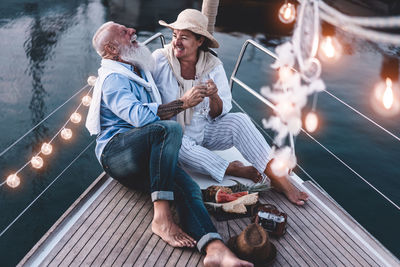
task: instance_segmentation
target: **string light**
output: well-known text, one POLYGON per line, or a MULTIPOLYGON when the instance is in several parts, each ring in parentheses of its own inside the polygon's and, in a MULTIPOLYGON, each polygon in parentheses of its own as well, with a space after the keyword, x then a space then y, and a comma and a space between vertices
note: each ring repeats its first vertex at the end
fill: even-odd
POLYGON ((12 174, 7 177, 6 182, 9 187, 14 188, 18 186, 19 186, 20 182, 20 178, 15 174, 12 174))
POLYGON ((41 147, 41 151, 44 155, 48 155, 52 153, 52 145, 48 143, 43 143, 43 145, 41 147))
POLYGON ((283 67, 280 67, 278 72, 279 76, 279 79, 282 81, 286 81, 292 77, 293 73, 293 72, 291 68, 292 67, 286 66, 282 66, 283 67))
MULTIPOLYGON (((13 188, 17 187, 20 183, 20 179, 17 175, 20 171, 26 167, 30 163, 34 168, 38 169, 43 167, 44 163, 43 158, 37 155, 32 157, 30 161, 29 161, 19 170, 14 174, 9 175, 6 180, 6 181, 1 184, 0 185, 6 184, 13 188)), ((92 90, 97 78, 94 76, 89 76, 87 80, 88 84, 92 86, 85 97, 82 98, 82 102, 75 111, 70 117, 71 122, 75 123, 79 123, 82 118, 80 114, 77 111, 81 105, 89 106, 91 102, 91 98, 89 95, 92 90)), ((67 121, 63 126, 62 130, 57 132, 57 134, 51 139, 49 143, 43 143, 41 147, 40 153, 44 155, 51 155, 53 148, 51 144, 50 144, 55 138, 59 133, 66 141, 72 137, 72 131, 64 126, 69 122, 67 121)))
POLYGON ((69 140, 72 136, 72 130, 68 128, 64 128, 61 132, 61 137, 66 140, 69 140))
POLYGON ((392 82, 390 78, 386 78, 386 88, 383 94, 383 95, 382 99, 383 105, 386 109, 390 109, 392 107, 394 98, 393 95, 392 82))
POLYGON ((39 156, 34 156, 33 158, 32 156, 31 163, 32 167, 36 168, 37 169, 41 169, 39 168, 43 167, 44 161, 43 163, 43 159, 39 156))
POLYGON ((85 106, 90 106, 92 98, 91 100, 91 97, 88 95, 87 95, 83 97, 82 100, 82 104, 85 106))
POLYGON ((393 83, 391 79, 387 77, 384 81, 379 82, 375 87, 371 99, 371 104, 374 111, 383 116, 392 116, 396 115, 400 113, 400 102, 396 100, 396 93, 398 89, 397 83, 393 83))
POLYGON ((342 47, 339 42, 338 42, 336 37, 332 36, 327 36, 325 37, 324 37, 320 44, 319 55, 320 58, 326 62, 334 62, 338 60, 341 56, 342 52, 342 47))
POLYGON ((87 80, 88 85, 93 86, 95 85, 97 78, 96 76, 89 76, 87 80))
POLYGON ((308 132, 313 132, 317 129, 319 122, 317 114, 314 112, 312 111, 308 113, 305 118, 305 127, 308 132))
POLYGON ((70 118, 71 122, 76 123, 76 124, 80 122, 81 120, 81 115, 79 113, 75 112, 70 116, 70 118))
POLYGON ((290 24, 291 23, 295 20, 296 16, 296 9, 294 4, 286 2, 279 10, 279 17, 280 21, 286 24, 290 24))

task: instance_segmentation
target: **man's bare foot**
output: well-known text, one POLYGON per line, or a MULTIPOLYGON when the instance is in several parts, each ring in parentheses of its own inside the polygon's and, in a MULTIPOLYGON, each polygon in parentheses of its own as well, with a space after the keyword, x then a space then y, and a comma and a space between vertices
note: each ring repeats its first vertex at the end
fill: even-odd
POLYGON ((193 247, 196 245, 196 241, 182 230, 173 220, 173 219, 168 201, 164 200, 159 200, 154 202, 154 215, 152 223, 152 229, 153 233, 157 235, 170 245, 174 247, 193 247))
POLYGON ((270 165, 272 163, 272 159, 267 165, 267 167, 265 171, 265 174, 270 178, 271 182, 271 186, 277 191, 282 193, 293 203, 300 206, 305 204, 305 201, 307 201, 309 197, 308 194, 297 189, 289 180, 287 176, 284 176, 280 177, 275 175, 272 171, 270 165))
POLYGON ((246 178, 251 180, 256 183, 261 181, 262 180, 262 176, 257 170, 257 169, 252 166, 246 166, 240 161, 232 161, 228 166, 225 173, 227 175, 246 178))
POLYGON ((170 245, 174 247, 195 247, 196 241, 187 234, 177 225, 173 222, 171 217, 171 219, 165 219, 159 220, 153 219, 152 224, 152 229, 153 233, 157 235, 170 245))
POLYGON ((219 240, 213 240, 207 245, 206 250, 206 256, 203 263, 205 267, 215 267, 219 266, 224 267, 251 267, 254 265, 249 262, 241 260, 235 256, 223 242, 219 240))

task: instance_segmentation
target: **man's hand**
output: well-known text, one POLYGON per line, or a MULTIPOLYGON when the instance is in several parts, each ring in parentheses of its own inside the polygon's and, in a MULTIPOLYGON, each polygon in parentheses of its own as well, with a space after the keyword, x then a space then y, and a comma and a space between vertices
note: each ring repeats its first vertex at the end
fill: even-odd
POLYGON ((189 90, 185 92, 185 94, 179 99, 184 102, 183 107, 185 109, 196 106, 198 104, 203 101, 203 100, 206 95, 207 91, 207 87, 203 85, 196 85, 189 90))

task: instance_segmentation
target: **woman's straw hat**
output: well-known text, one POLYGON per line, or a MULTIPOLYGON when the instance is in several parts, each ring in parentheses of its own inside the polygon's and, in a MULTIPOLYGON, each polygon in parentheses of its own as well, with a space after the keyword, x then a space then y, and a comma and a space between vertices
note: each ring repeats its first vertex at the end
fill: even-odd
POLYGON ((194 9, 184 9, 178 16, 176 21, 170 24, 169 24, 162 20, 158 21, 160 25, 167 27, 173 30, 188 30, 205 37, 209 39, 210 41, 209 47, 218 49, 219 45, 215 38, 207 31, 208 19, 206 16, 199 11, 194 9))
POLYGON ((261 266, 268 266, 276 259, 277 251, 275 245, 269 241, 269 237, 267 233, 264 228, 257 224, 253 223, 245 228, 242 233, 237 236, 233 237, 228 241, 227 246, 240 258, 252 262, 256 267, 261 266))

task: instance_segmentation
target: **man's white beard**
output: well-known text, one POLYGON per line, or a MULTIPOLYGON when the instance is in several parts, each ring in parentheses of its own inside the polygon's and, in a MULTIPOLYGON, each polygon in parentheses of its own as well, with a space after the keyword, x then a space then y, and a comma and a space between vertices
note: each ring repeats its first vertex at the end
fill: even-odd
POLYGON ((134 45, 126 46, 122 47, 120 55, 121 59, 144 70, 152 71, 155 65, 155 61, 153 57, 152 56, 151 52, 145 45, 139 44, 138 48, 133 46, 134 45))

